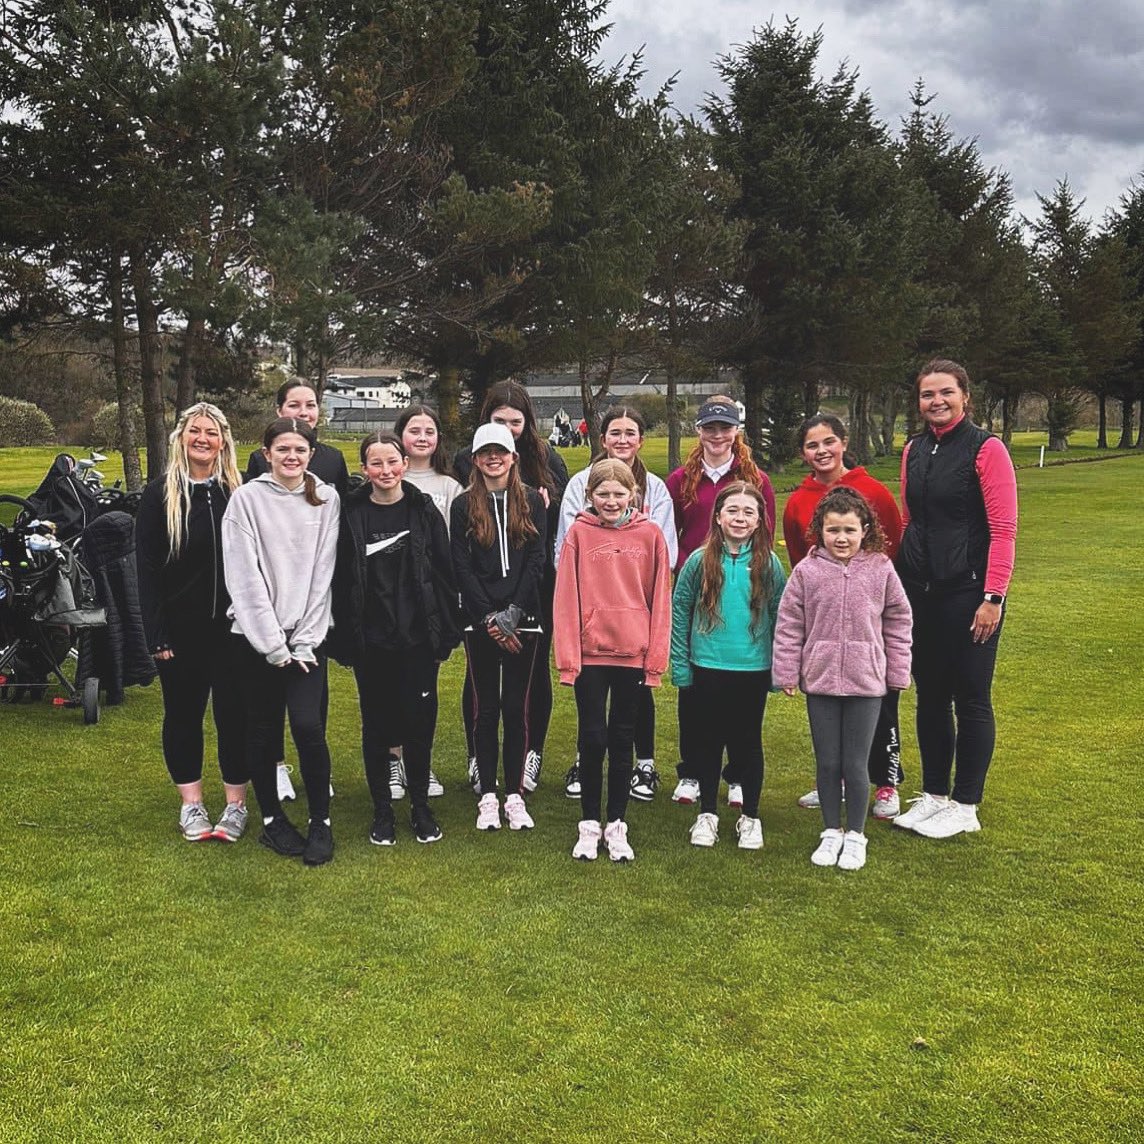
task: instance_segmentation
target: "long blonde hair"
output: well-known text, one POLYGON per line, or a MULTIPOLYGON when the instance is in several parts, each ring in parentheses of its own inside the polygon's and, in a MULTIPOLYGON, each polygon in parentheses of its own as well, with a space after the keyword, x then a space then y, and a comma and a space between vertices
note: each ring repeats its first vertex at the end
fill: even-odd
POLYGON ((184 436, 187 426, 194 417, 204 416, 213 421, 218 428, 222 439, 222 447, 217 455, 211 475, 226 491, 228 495, 240 486, 235 443, 226 417, 218 407, 208 402, 198 402, 182 411, 169 437, 169 459, 165 477, 165 505, 170 561, 177 558, 184 543, 190 508, 191 477, 184 436))

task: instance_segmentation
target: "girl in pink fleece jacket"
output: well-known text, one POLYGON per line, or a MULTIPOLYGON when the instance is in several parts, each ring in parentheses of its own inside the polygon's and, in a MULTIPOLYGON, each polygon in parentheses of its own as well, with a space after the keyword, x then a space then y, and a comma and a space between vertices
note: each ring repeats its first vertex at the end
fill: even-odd
POLYGON ((568 529, 557 570, 554 603, 554 654, 562 685, 574 685, 578 712, 578 738, 582 815, 573 857, 586 860, 596 859, 601 834, 612 861, 629 861, 634 858, 624 819, 631 785, 634 731, 641 686, 658 686, 669 658, 671 614, 670 562, 663 534, 658 526, 632 507, 637 484, 629 467, 620 460, 603 459, 592 466, 586 489, 588 506, 568 529), (600 829, 604 753, 609 757, 606 828, 600 829))
POLYGON ((793 696, 798 686, 806 693, 808 717, 815 751, 819 795, 825 828, 811 862, 855 871, 865 865, 867 838, 863 832, 869 789, 866 765, 883 697, 888 689, 903 690, 909 686, 912 616, 905 592, 892 564, 882 550, 884 541, 877 518, 862 495, 841 485, 820 499, 809 529, 816 546, 793 570, 779 606, 771 674, 774 686, 793 696), (843 783, 845 787, 847 831, 840 829, 843 783))

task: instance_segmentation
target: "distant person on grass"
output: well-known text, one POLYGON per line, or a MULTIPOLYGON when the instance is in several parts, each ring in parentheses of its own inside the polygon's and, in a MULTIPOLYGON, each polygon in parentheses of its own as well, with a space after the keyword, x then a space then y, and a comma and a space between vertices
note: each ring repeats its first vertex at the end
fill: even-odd
POLYGON ((670 562, 662 530, 635 508, 637 484, 630 468, 620 460, 604 459, 592 465, 586 487, 587 505, 567 532, 557 571, 554 607, 556 664, 562 684, 574 686, 578 717, 578 740, 581 793, 581 816, 573 858, 595 860, 601 836, 612 861, 630 861, 635 857, 627 835, 626 811, 631 789, 634 735, 642 687, 658 687, 668 661, 670 642, 670 562), (604 754, 608 757, 608 789, 605 824, 601 826, 604 754))
POLYGON ((457 596, 447 533, 443 519, 431 498, 405 479, 409 462, 400 436, 384 431, 367 436, 359 448, 365 484, 349 493, 343 503, 333 595, 334 626, 330 636, 331 653, 355 672, 362 725, 362 754, 375 815, 368 837, 373 845, 390 846, 396 841, 391 786, 390 747, 401 746, 411 803, 411 826, 418 843, 434 843, 443 835, 429 807, 430 760, 438 713, 438 668, 461 640, 453 619, 457 596))
MULTIPOLYGON (((766 505, 765 526, 772 545, 775 531, 775 497, 769 478, 756 465, 741 431, 742 427, 737 404, 727 395, 714 395, 699 408, 695 423, 699 440, 683 465, 668 476, 666 484, 673 501, 678 542, 677 573, 692 553, 705 544, 710 531, 714 501, 720 489, 738 481, 745 481, 759 487, 766 505)), ((677 767, 678 781, 671 800, 690 806, 700 798, 698 771, 692 760, 696 750, 694 736, 701 730, 701 714, 694 709, 692 688, 678 691, 678 717, 681 761, 677 767)), ((724 773, 728 783, 728 806, 741 809, 743 794, 740 780, 730 765, 724 773)))
POLYGON ((814 545, 807 557, 794 566, 780 605, 774 643, 773 682, 790 697, 800 688, 806 695, 807 711, 816 758, 817 784, 825 829, 811 858, 812 864, 856 871, 866 863, 867 840, 864 830, 869 792, 867 764, 883 697, 888 689, 904 690, 909 684, 911 617, 905 591, 887 555, 878 520, 867 501, 853 489, 838 486, 820 499, 809 528, 814 545), (843 798, 846 810, 846 832, 840 828, 843 798))
POLYGON ((332 860, 334 844, 329 818, 330 762, 323 715, 326 657, 324 646, 331 619, 331 580, 334 573, 339 519, 338 492, 307 470, 317 439, 306 422, 284 418, 270 424, 262 440, 269 472, 242 486, 232 496, 221 526, 227 587, 232 598, 233 631, 245 638, 240 660, 248 719, 247 762, 264 822, 259 842, 285 856, 301 856, 306 865, 320 865, 332 860), (287 711, 309 803, 309 832, 304 839, 284 814, 278 794, 274 762, 267 746, 282 734, 283 709, 287 711))
POLYGON ((502 824, 497 788, 498 756, 502 760, 506 795, 504 811, 511 830, 531 829, 534 825, 523 798, 526 757, 532 739, 530 693, 541 652, 541 590, 546 564, 546 509, 539 493, 522 482, 513 433, 503 424, 490 423, 479 426, 472 441, 470 486, 452 503, 450 535, 453 563, 466 625, 463 635, 467 661, 467 684, 464 695, 473 736, 479 790, 477 830, 499 830, 502 824), (503 723, 503 752, 500 732, 503 723))
MULTIPOLYGON (((818 413, 804 420, 796 434, 798 450, 811 471, 786 502, 783 519, 783 532, 791 567, 796 566, 809 552, 812 542, 807 535, 816 507, 828 490, 838 487, 852 488, 865 498, 879 520, 887 554, 892 561, 896 556, 902 533, 901 515, 893 495, 888 488, 855 462, 847 451, 848 438, 846 428, 840 419, 829 413, 818 413)), ((899 690, 889 689, 884 697, 871 750, 868 771, 870 782, 875 789, 873 816, 878 819, 892 819, 900 810, 898 787, 903 780, 898 711, 899 690)), ((818 793, 813 789, 797 801, 804 808, 819 807, 818 793)))
POLYGON ((935 839, 981 829, 977 813, 996 740, 991 688, 1014 558, 1017 523, 1017 493, 1014 466, 1001 440, 971 422, 969 377, 963 366, 947 359, 935 359, 924 366, 917 380, 917 401, 926 429, 907 443, 902 457, 901 488, 905 527, 897 564, 914 610, 913 676, 917 687, 917 734, 923 774, 923 794, 893 824, 935 839))
MULTIPOLYGON (((630 467, 637 483, 635 507, 656 524, 664 535, 672 568, 676 560, 678 543, 674 523, 674 506, 665 483, 657 476, 647 470, 639 456, 644 440, 645 424, 641 414, 634 407, 612 406, 601 420, 600 451, 592 458, 592 462, 606 458, 620 460, 630 467)), ((635 768, 632 775, 632 797, 640 801, 652 801, 659 782, 654 760, 656 717, 652 690, 644 687, 641 691, 635 730, 635 768)), ((587 504, 586 488, 590 472, 590 465, 570 479, 563 495, 554 551, 554 561, 557 565, 567 531, 587 504)), ((577 763, 565 774, 565 793, 568 798, 579 798, 581 791, 577 763)))
POLYGON ((743 804, 736 828, 739 848, 752 850, 763 847, 763 830, 759 810, 764 771, 762 725, 771 679, 772 648, 775 622, 786 577, 778 558, 773 554, 765 523, 766 503, 756 485, 738 481, 721 489, 716 498, 708 543, 691 554, 678 578, 673 597, 671 658, 673 683, 679 688, 692 689, 695 707, 702 712, 705 731, 694 740, 700 787, 700 813, 689 834, 693 846, 713 847, 718 839, 718 795, 723 749, 743 787, 743 804))
MULTIPOLYGON (((315 447, 309 463, 309 471, 336 490, 340 499, 345 496, 349 479, 347 466, 343 454, 336 448, 316 440, 321 411, 320 403, 316 392, 305 378, 295 376, 279 387, 276 396, 276 416, 280 418, 293 418, 308 425, 315 434, 315 447)), ((285 760, 284 739, 279 736, 267 745, 277 769, 276 776, 280 800, 289 801, 295 799, 295 792, 285 760)), ((244 476, 246 482, 270 471, 264 449, 256 449, 250 455, 244 476)), ((325 726, 328 705, 328 680, 325 680, 322 702, 322 719, 325 726)), ((284 726, 284 718, 278 722, 284 726)))
POLYGON ((229 498, 239 484, 234 441, 226 417, 216 406, 202 401, 183 411, 170 436, 170 462, 165 476, 150 483, 143 492, 136 519, 136 556, 142 614, 148 646, 156 662, 164 703, 162 738, 165 763, 182 799, 178 829, 189 842, 212 838, 235 843, 244 832, 247 816, 245 802, 248 774, 245 753, 245 719, 235 652, 227 612, 230 602, 223 571, 221 523, 229 498), (213 826, 204 803, 202 775, 204 747, 203 723, 210 699, 227 806, 213 826))

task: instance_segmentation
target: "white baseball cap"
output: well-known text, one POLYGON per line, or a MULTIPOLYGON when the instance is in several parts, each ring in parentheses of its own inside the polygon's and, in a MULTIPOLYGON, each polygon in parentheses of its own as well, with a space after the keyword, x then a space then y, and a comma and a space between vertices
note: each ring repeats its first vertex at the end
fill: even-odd
POLYGON ((514 437, 507 427, 498 423, 487 423, 480 426, 474 434, 471 451, 475 456, 482 448, 492 445, 496 445, 513 454, 517 451, 514 437))

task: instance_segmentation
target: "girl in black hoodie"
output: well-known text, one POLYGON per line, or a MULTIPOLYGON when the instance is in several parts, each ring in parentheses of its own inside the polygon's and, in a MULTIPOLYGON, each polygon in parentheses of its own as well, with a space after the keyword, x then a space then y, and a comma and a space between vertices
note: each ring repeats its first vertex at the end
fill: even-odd
POLYGON ((477 829, 494 830, 501 827, 500 806, 496 792, 498 729, 503 717, 503 762, 506 792, 505 811, 511 830, 529 829, 534 825, 522 798, 525 756, 530 744, 529 691, 537 670, 540 597, 546 557, 546 513, 541 496, 521 481, 514 438, 507 427, 487 423, 477 429, 472 446, 473 468, 467 490, 454 500, 451 509, 451 546, 463 611, 468 622, 464 635, 468 667, 466 702, 470 705, 480 789, 477 829))
POLYGON ((347 495, 344 502, 333 591, 334 624, 328 641, 333 656, 355 671, 361 712, 363 760, 376 815, 369 836, 372 843, 385 846, 395 842, 388 748, 401 744, 411 802, 411 824, 417 841, 430 844, 443 836, 428 804, 430 759, 437 718, 437 677, 439 663, 448 657, 460 638, 453 616, 456 598, 446 526, 432 500, 404 479, 408 459, 401 437, 381 431, 364 439, 359 452, 367 483, 347 495))

